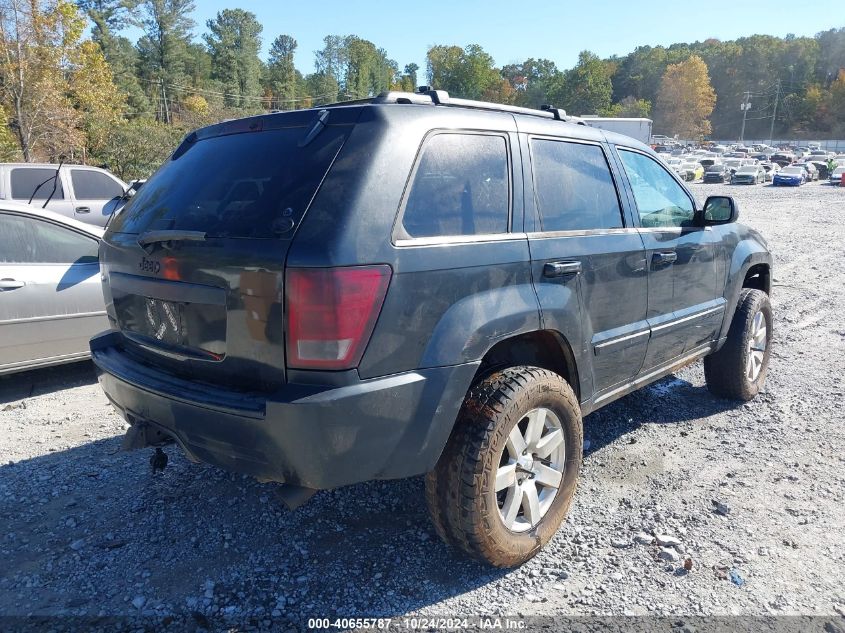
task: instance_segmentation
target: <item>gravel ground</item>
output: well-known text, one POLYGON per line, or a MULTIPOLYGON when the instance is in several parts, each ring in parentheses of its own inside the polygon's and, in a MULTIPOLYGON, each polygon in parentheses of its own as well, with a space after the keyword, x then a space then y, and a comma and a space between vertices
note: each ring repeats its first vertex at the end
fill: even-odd
POLYGON ((186 461, 177 449, 169 447, 170 464, 162 475, 150 475, 149 450, 118 453, 124 423, 108 406, 88 362, 0 379, 0 615, 193 615, 195 622, 301 622, 313 616, 524 614, 845 615, 845 426, 843 422, 845 352, 845 190, 816 183, 793 189, 692 184, 695 194, 730 193, 741 203, 743 221, 763 231, 774 254, 775 339, 766 392, 743 406, 709 396, 699 363, 604 408, 584 420, 588 447, 573 510, 557 536, 541 554, 518 570, 494 571, 468 561, 439 543, 425 512, 421 479, 372 483, 321 493, 293 514, 276 501, 273 486, 186 461))

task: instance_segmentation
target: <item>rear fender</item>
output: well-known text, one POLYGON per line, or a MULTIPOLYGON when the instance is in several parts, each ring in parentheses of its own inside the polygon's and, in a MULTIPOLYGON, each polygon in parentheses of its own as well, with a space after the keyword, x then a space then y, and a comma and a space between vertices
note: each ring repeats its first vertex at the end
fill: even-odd
POLYGON ((489 349, 498 342, 515 335, 540 329, 540 318, 538 302, 533 286, 526 283, 491 289, 466 296, 449 307, 444 313, 434 329, 429 342, 422 356, 421 367, 431 367, 461 364, 481 360, 489 349))

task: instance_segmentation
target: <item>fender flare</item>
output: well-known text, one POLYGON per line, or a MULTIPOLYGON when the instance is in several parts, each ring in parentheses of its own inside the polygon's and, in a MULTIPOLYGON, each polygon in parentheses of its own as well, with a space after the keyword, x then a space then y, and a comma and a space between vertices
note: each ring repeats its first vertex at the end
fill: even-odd
POLYGON ((772 259, 770 252, 757 241, 750 239, 743 239, 736 246, 727 272, 724 296, 726 300, 726 308, 717 344, 720 348, 726 337, 735 312, 737 307, 745 278, 749 270, 754 266, 761 264, 767 266, 771 275, 772 259))

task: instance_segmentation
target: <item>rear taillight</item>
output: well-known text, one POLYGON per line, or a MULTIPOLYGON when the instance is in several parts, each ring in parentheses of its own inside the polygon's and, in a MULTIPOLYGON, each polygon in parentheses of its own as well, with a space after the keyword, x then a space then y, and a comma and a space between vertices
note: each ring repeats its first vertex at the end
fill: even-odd
POLYGON ((324 269, 312 268, 287 268, 285 287, 287 323, 286 349, 288 366, 293 368, 339 370, 354 368, 358 365, 381 309, 391 277, 391 268, 386 265, 362 267, 348 267, 324 269))

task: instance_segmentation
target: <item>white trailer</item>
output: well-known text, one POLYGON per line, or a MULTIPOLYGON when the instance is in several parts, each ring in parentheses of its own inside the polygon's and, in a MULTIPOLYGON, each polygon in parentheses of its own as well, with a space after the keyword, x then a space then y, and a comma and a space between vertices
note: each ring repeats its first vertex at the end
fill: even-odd
POLYGON ((598 128, 623 134, 634 138, 645 144, 650 144, 652 133, 652 120, 647 118, 598 117, 586 116, 582 116, 581 118, 585 124, 598 128))

